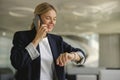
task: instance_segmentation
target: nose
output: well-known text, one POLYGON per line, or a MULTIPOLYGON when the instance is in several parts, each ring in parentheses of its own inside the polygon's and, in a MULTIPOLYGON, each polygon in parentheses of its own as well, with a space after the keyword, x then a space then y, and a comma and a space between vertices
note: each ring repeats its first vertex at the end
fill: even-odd
POLYGON ((53 25, 54 22, 52 18, 50 21, 50 23, 52 23, 53 25))

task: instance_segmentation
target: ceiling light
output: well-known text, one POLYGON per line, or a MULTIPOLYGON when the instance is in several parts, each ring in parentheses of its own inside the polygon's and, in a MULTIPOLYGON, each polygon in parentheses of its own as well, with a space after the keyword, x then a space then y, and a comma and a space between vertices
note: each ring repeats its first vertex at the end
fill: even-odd
POLYGON ((9 15, 16 17, 26 17, 26 15, 17 13, 15 12, 9 11, 9 15))
POLYGON ((99 6, 101 9, 101 11, 107 12, 112 10, 116 8, 118 6, 118 2, 116 1, 110 1, 112 2, 108 2, 100 5, 99 6))
POLYGON ((25 7, 12 7, 14 8, 10 8, 9 15, 16 17, 26 17, 32 13, 33 13, 34 9, 25 7))
POLYGON ((79 26, 75 26, 75 29, 78 30, 84 30, 85 28, 79 26))
POLYGON ((6 32, 2 32, 2 35, 5 36, 6 36, 6 32))
POLYGON ((77 16, 87 16, 87 12, 86 11, 82 12, 72 11, 73 14, 77 16))
POLYGON ((118 3, 117 1, 110 1, 112 2, 107 2, 99 5, 93 6, 87 6, 88 10, 90 9, 90 11, 92 11, 94 13, 100 12, 98 13, 102 12, 100 13, 106 13, 113 12, 113 11, 116 7, 117 9, 118 3))

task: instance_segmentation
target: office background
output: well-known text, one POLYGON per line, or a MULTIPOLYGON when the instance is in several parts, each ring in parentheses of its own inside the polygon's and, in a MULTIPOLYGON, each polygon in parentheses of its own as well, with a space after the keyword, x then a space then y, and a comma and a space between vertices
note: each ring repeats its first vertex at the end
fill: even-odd
MULTIPOLYGON (((86 79, 91 77, 92 80, 97 79, 96 75, 100 75, 104 74, 104 69, 109 68, 115 69, 115 70, 119 71, 120 65, 120 8, 120 0, 0 0, 0 67, 1 69, 0 74, 5 73, 13 73, 13 75, 15 71, 13 68, 10 63, 10 51, 12 44, 13 34, 17 31, 30 29, 30 26, 34 17, 33 12, 36 5, 42 2, 48 2, 52 4, 56 7, 58 13, 57 14, 57 23, 52 33, 57 34, 63 36, 64 40, 68 42, 73 46, 82 48, 86 51, 87 59, 84 65, 84 69, 87 70, 88 68, 88 73, 91 73, 95 71, 89 72, 91 68, 96 71, 95 75, 88 76, 87 72, 84 77, 80 75, 76 78, 79 80, 79 78, 86 80, 86 79), (99 74, 98 73, 98 72, 102 72, 99 74)), ((4 77, 0 76, 1 80, 5 79, 4 77)))

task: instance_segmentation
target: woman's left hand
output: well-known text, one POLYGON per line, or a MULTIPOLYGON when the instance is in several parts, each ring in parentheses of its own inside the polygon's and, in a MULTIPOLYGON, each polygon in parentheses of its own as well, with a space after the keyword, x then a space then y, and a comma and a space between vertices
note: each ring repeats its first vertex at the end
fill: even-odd
POLYGON ((75 55, 72 53, 73 54, 67 52, 60 54, 60 55, 57 59, 56 61, 57 65, 62 66, 63 66, 68 62, 74 59, 75 55))

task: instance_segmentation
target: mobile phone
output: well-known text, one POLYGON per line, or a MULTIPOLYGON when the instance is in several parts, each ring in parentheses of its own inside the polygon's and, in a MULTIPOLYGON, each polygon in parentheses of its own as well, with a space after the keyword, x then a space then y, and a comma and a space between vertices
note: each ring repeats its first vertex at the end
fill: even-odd
POLYGON ((40 20, 40 26, 41 26, 43 22, 42 21, 41 17, 38 15, 36 15, 34 20, 33 21, 36 29, 38 26, 38 20, 40 20))

